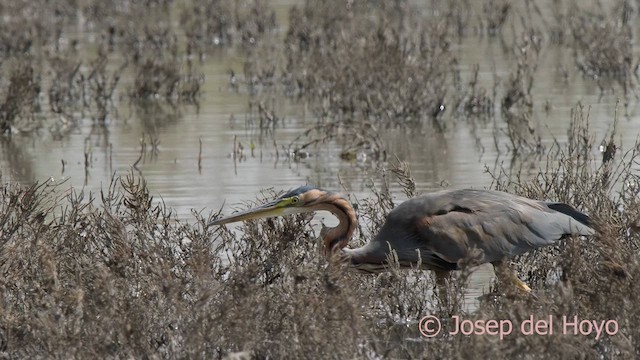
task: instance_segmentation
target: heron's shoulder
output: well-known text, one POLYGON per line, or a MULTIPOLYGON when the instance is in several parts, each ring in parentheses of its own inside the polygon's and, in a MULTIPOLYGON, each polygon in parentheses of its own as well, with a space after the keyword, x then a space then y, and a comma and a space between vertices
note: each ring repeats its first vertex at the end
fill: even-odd
POLYGON ((395 208, 391 213, 407 215, 409 213, 413 213, 419 216, 442 215, 452 211, 474 212, 479 211, 484 211, 488 209, 496 209, 526 205, 536 206, 538 201, 500 191, 493 190, 473 189, 447 189, 414 197, 404 202, 395 208))
POLYGON ((422 195, 410 200, 421 201, 439 201, 462 202, 466 201, 470 202, 497 201, 530 201, 537 202, 537 200, 530 199, 517 195, 497 190, 477 189, 468 188, 464 189, 452 189, 442 190, 422 195))
POLYGON ((468 188, 464 189, 446 189, 424 194, 407 200, 407 202, 414 202, 418 203, 431 202, 440 202, 447 201, 451 202, 468 200, 489 199, 507 199, 520 197, 504 192, 495 190, 475 189, 468 188))

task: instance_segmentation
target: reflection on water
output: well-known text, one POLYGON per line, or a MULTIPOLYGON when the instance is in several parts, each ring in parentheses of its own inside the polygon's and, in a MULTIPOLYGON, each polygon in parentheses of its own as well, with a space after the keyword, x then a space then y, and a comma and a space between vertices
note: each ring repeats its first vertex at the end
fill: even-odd
MULTIPOLYGON (((15 135, 10 141, 3 139, 1 156, 3 176, 25 182, 48 178, 69 177, 71 186, 96 191, 115 172, 119 174, 129 171, 134 164, 144 175, 153 191, 182 215, 188 215, 192 208, 218 209, 224 202, 228 204, 252 198, 259 190, 273 186, 278 189, 285 189, 309 182, 326 188, 340 189, 341 181, 348 191, 366 197, 370 178, 379 180, 378 163, 369 159, 346 161, 340 158, 338 148, 330 143, 313 148, 308 158, 293 161, 286 152, 288 145, 305 129, 315 123, 300 105, 284 104, 282 124, 265 133, 247 119, 247 95, 229 91, 227 66, 205 66, 205 94, 199 107, 170 108, 154 104, 126 106, 119 111, 121 117, 102 127, 87 119, 68 137, 56 140, 44 131, 37 137, 15 135), (244 149, 242 159, 233 157, 234 141, 244 149), (201 140, 202 146, 201 172, 197 167, 201 140), (85 153, 89 154, 87 175, 85 180, 85 153)), ((432 131, 429 127, 408 130, 390 129, 383 133, 390 153, 409 163, 419 191, 424 192, 445 186, 452 187, 487 187, 491 180, 484 168, 493 169, 498 163, 507 166, 512 162, 503 125, 492 121, 450 119, 444 134, 432 131)), ((602 138, 611 128, 616 99, 605 95, 601 100, 599 90, 591 84, 578 78, 572 87, 557 81, 552 72, 543 72, 534 91, 538 103, 550 102, 551 110, 548 115, 541 109, 534 111, 542 127, 543 143, 549 146, 555 141, 565 142, 570 116, 570 110, 578 100, 591 106, 590 117, 594 131, 602 138)), ((470 42, 462 45, 463 60, 471 64, 482 60, 491 43, 470 42)), ((637 133, 634 118, 620 120, 618 132, 626 143, 633 143, 637 133)), ((537 171, 538 159, 533 156, 516 158, 514 162, 537 171)), ((240 58, 209 58, 212 63, 238 61, 233 66, 240 66, 240 58)), ((543 65, 553 67, 554 55, 544 57, 543 65)), ((484 58, 480 65, 488 68, 493 59, 484 58)))
MULTIPOLYGON (((144 175, 153 194, 175 209, 180 217, 189 218, 191 210, 217 211, 224 203, 228 206, 253 199, 260 190, 271 187, 282 191, 307 183, 334 190, 344 189, 362 199, 370 195, 369 185, 382 183, 380 164, 371 159, 341 160, 338 146, 330 143, 311 148, 309 157, 295 161, 287 155, 288 144, 315 121, 302 106, 283 100, 279 110, 283 120, 267 132, 250 119, 247 94, 232 91, 229 85, 229 69, 242 69, 242 59, 235 54, 222 51, 207 59, 202 68, 206 78, 203 97, 199 106, 175 108, 153 104, 125 104, 119 111, 119 117, 102 126, 96 125, 89 119, 82 120, 79 127, 68 136, 57 140, 45 131, 35 136, 15 135, 11 140, 0 138, 0 162, 4 179, 25 182, 54 178, 69 178, 69 186, 95 192, 106 186, 114 172, 123 175, 134 167, 144 175), (234 156, 234 150, 240 147, 244 156, 234 156)), ((447 131, 443 133, 432 131, 428 124, 416 129, 389 129, 382 133, 391 155, 408 162, 419 193, 446 187, 459 188, 468 187, 485 188, 492 180, 485 170, 501 166, 528 169, 532 176, 538 171, 539 161, 535 156, 511 158, 504 124, 496 120, 458 119, 450 117, 445 124, 447 131)), ((533 109, 544 145, 549 146, 555 141, 565 142, 570 119, 570 109, 579 101, 590 106, 592 129, 602 139, 611 128, 616 101, 614 95, 602 94, 593 81, 583 80, 577 72, 566 70, 571 82, 558 75, 559 69, 571 69, 570 61, 551 47, 541 56, 539 67, 550 71, 540 71, 533 90, 534 104, 548 104, 533 109)), ((479 73, 480 80, 494 81, 494 75, 508 77, 509 65, 497 41, 470 38, 457 45, 463 77, 469 76, 473 64, 479 64, 481 69, 500 69, 495 72, 479 73)), ((638 133, 634 109, 628 109, 629 117, 620 120, 618 131, 624 144, 634 143, 638 133)), ((481 267, 472 278, 470 299, 480 295, 492 276, 491 267, 481 267)), ((402 198, 396 186, 391 188, 401 202, 402 198)))

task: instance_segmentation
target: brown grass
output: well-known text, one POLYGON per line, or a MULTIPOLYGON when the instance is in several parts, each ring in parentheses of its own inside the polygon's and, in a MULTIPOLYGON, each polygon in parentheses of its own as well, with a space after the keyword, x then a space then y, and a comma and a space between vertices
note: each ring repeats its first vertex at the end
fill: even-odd
MULTIPOLYGON (((640 311, 634 302, 640 295, 637 279, 640 219, 637 143, 628 148, 615 141, 614 132, 600 144, 589 129, 588 111, 579 106, 573 111, 568 143, 542 148, 532 93, 539 57, 548 43, 566 45, 578 70, 607 90, 620 83, 628 102, 636 86, 638 62, 632 48, 633 5, 625 0, 602 12, 553 1, 554 22, 541 31, 522 19, 541 17, 541 11, 529 1, 525 10, 504 1, 489 1, 475 9, 471 1, 451 1, 439 8, 441 16, 424 16, 407 2, 311 1, 290 10, 287 32, 278 38, 273 8, 265 1, 227 2, 117 1, 117 6, 60 0, 39 4, 21 0, 2 5, 13 16, 0 18, 0 80, 6 85, 0 93, 0 133, 37 129, 42 118, 52 118, 49 129, 57 138, 66 136, 84 112, 106 129, 120 98, 133 99, 134 109, 149 134, 151 157, 158 142, 154 126, 179 120, 178 103, 198 102, 202 80, 196 66, 219 46, 239 45, 235 51, 247 58, 242 79, 232 71, 233 91, 246 92, 260 128, 276 129, 284 120, 280 107, 283 95, 309 106, 317 123, 290 145, 291 153, 301 153, 320 143, 337 141, 346 160, 363 151, 381 160, 388 156, 382 133, 388 130, 446 132, 461 118, 483 117, 506 129, 512 154, 534 152, 548 159, 533 179, 515 170, 495 169, 493 187, 539 199, 565 201, 592 215, 597 233, 594 237, 568 239, 513 260, 520 276, 535 289, 535 296, 524 296, 496 284, 472 312, 465 300, 471 268, 452 275, 442 297, 430 272, 395 270, 376 276, 356 274, 325 260, 308 215, 250 222, 235 228, 206 227, 215 214, 194 213, 192 220, 177 219, 172 209, 153 199, 143 179, 132 175, 114 179, 100 194, 83 194, 46 180, 29 186, 5 182, 0 186, 0 356, 11 358, 217 358, 245 355, 249 358, 357 358, 628 359, 640 356, 640 311), (516 325, 529 318, 573 316, 594 320, 616 320, 620 329, 614 336, 566 335, 559 331, 543 336, 512 334, 501 340, 493 336, 442 335, 429 339, 421 337, 417 321, 430 313, 441 320, 445 331, 452 330, 454 314, 471 320, 504 319, 516 325), (500 42, 512 65, 510 75, 487 86, 479 78, 480 66, 463 75, 454 44, 474 32, 500 42), (90 45, 66 33, 81 13, 94 37, 90 45), (125 92, 119 78, 127 70, 133 74, 125 92), (592 150, 601 144, 607 150, 602 159, 593 157, 592 150), (48 95, 49 107, 40 105, 43 90, 48 95), (90 48, 98 54, 80 58, 90 48)), ((366 199, 356 200, 360 225, 353 244, 362 244, 377 231, 394 205, 386 183, 366 199)), ((416 195, 415 184, 405 163, 391 169, 407 197, 416 195)), ((145 135, 140 162, 147 156, 145 135)), ((267 191, 257 202, 276 195, 267 191)))
MULTIPOLYGON (((542 359, 558 356, 588 358, 632 358, 637 351, 639 313, 633 301, 640 291, 634 278, 640 268, 638 257, 638 179, 631 166, 638 160, 635 148, 603 165, 580 155, 593 144, 584 110, 576 109, 571 143, 557 148, 557 156, 549 156, 549 166, 532 181, 496 176, 496 186, 535 198, 568 201, 589 213, 595 220, 598 233, 593 237, 568 239, 552 247, 532 252, 515 259, 521 276, 536 289, 536 297, 499 290, 480 299, 477 312, 466 312, 463 300, 469 271, 455 274, 449 284, 446 302, 433 290, 434 281, 428 272, 394 270, 378 276, 354 274, 324 260, 307 216, 247 222, 236 233, 227 228, 203 227, 210 220, 195 212, 191 223, 177 220, 170 209, 152 199, 143 181, 131 175, 114 181, 99 196, 62 192, 63 186, 47 182, 28 187, 5 183, 1 196, 0 302, 0 329, 3 336, 3 354, 12 357, 160 357, 215 358, 246 350, 255 358, 359 358, 474 357, 542 359), (416 321, 429 313, 440 317, 446 330, 452 329, 451 315, 460 315, 467 319, 508 319, 516 325, 533 315, 536 319, 577 315, 580 319, 618 320, 619 334, 600 337, 577 335, 524 336, 513 334, 501 340, 491 336, 439 336, 433 339, 421 338, 416 321), (602 184, 605 169, 608 181, 602 184)), ((359 202, 359 216, 363 221, 355 243, 362 242, 378 229, 392 205, 388 192, 382 189, 372 198, 359 202)), ((396 171, 411 197, 414 193, 406 166, 396 171)), ((259 201, 274 195, 268 191, 259 201)))

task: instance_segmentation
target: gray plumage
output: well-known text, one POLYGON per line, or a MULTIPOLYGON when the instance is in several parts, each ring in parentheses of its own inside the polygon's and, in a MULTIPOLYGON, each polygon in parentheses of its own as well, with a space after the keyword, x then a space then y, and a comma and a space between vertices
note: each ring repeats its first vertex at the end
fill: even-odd
POLYGON ((410 199, 392 210, 377 236, 361 250, 355 253, 356 262, 359 254, 388 254, 390 248, 396 251, 398 259, 401 263, 416 263, 420 260, 426 267, 436 270, 454 270, 458 268, 458 262, 470 255, 470 251, 475 247, 483 252, 481 263, 498 261, 521 254, 530 250, 550 245, 568 235, 590 235, 594 233, 588 217, 567 204, 538 201, 498 191, 465 189, 466 190, 445 190, 410 199))

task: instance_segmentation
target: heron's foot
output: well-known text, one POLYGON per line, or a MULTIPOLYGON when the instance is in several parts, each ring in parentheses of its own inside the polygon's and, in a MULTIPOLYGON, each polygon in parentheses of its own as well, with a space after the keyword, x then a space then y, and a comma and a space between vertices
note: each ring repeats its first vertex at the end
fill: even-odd
POLYGON ((435 271, 436 279, 436 284, 435 288, 437 288, 437 292, 440 303, 443 307, 448 308, 450 303, 448 293, 447 284, 450 277, 450 273, 443 271, 435 271))
POLYGON ((532 289, 525 283, 521 280, 514 274, 513 273, 513 278, 512 280, 517 288, 528 294, 532 293, 532 289))
POLYGON ((527 294, 532 294, 532 289, 528 285, 518 278, 516 274, 512 270, 508 268, 506 262, 502 261, 493 262, 495 272, 497 277, 507 281, 507 282, 512 284, 518 289, 523 292, 527 294))

